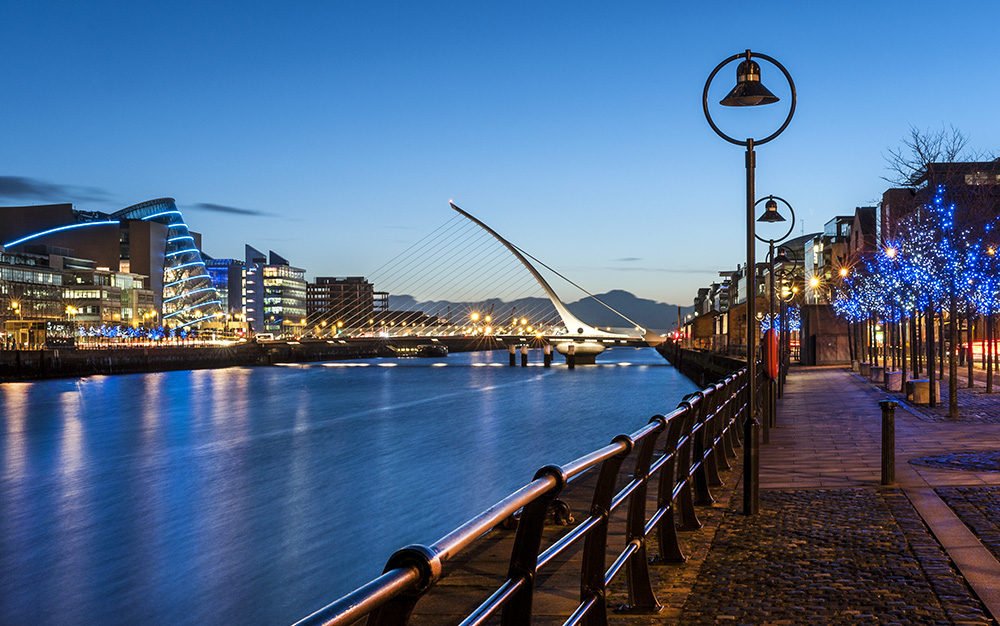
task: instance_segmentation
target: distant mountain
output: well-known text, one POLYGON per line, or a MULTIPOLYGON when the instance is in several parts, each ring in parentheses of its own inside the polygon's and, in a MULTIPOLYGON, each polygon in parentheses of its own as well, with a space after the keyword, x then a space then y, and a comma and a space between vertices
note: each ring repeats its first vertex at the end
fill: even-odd
MULTIPOLYGON (((393 310, 420 310, 427 314, 444 317, 450 315, 454 318, 467 315, 472 310, 483 315, 490 314, 497 320, 507 319, 511 316, 527 316, 532 319, 558 319, 555 309, 547 298, 526 298, 508 302, 497 299, 473 302, 428 301, 418 302, 409 295, 389 295, 389 307, 393 310)), ((613 290, 603 294, 595 294, 598 299, 617 310, 644 328, 659 332, 665 332, 676 327, 679 307, 681 318, 693 312, 693 306, 680 307, 638 297, 625 290, 613 290)), ((628 322, 592 298, 587 297, 572 303, 567 303, 567 308, 581 320, 593 326, 621 328, 631 326, 628 322)))
MULTIPOLYGON (((627 291, 621 290, 613 290, 603 294, 595 294, 596 298, 620 312, 644 328, 664 332, 675 327, 678 319, 678 306, 641 298, 627 291)), ((620 327, 629 325, 622 318, 593 298, 585 298, 576 302, 567 304, 567 308, 580 319, 593 326, 605 326, 620 327)), ((680 307, 682 316, 692 313, 694 306, 680 307)))

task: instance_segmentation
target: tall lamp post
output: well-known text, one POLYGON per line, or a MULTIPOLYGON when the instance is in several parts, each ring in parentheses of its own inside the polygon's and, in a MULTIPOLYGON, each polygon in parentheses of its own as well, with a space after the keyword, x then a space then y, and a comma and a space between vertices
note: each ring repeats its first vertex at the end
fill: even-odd
POLYGON ((703 110, 709 124, 715 133, 728 142, 746 148, 746 174, 747 264, 746 269, 747 291, 747 322, 748 412, 744 424, 744 488, 743 511, 744 515, 753 515, 759 512, 759 460, 758 423, 756 417, 756 353, 755 300, 756 296, 754 211, 755 205, 755 145, 767 144, 785 130, 795 112, 796 96, 794 84, 788 71, 775 59, 760 53, 754 53, 749 49, 742 53, 736 54, 722 61, 709 75, 703 91, 703 110), (743 58, 737 68, 737 84, 719 103, 724 106, 742 107, 763 105, 775 103, 780 99, 762 85, 760 67, 753 57, 765 60, 779 69, 785 77, 791 90, 791 103, 786 119, 776 131, 759 141, 752 138, 741 140, 732 137, 721 131, 712 118, 708 104, 708 94, 712 81, 722 68, 738 59, 743 58))
MULTIPOLYGON (((789 321, 787 313, 787 306, 789 302, 793 301, 798 291, 793 282, 788 289, 787 294, 782 291, 779 296, 781 302, 780 323, 781 330, 779 348, 780 355, 779 360, 780 365, 779 372, 778 399, 782 397, 784 383, 788 365, 790 346, 790 336, 789 321)), ((795 269, 799 262, 797 257, 791 260, 785 252, 795 252, 790 248, 781 244, 777 249, 774 259, 774 263, 783 265, 781 270, 775 270, 776 276, 780 276, 783 280, 788 277, 795 277, 795 269), (792 264, 793 268, 789 270, 783 267, 787 264, 792 264)))
MULTIPOLYGON (((775 223, 787 221, 778 211, 778 201, 784 204, 790 212, 791 220, 787 230, 781 237, 766 239, 754 234, 758 240, 768 243, 769 281, 769 313, 770 327, 773 332, 775 325, 775 244, 784 241, 792 233, 795 223, 795 213, 790 204, 782 198, 774 195, 759 199, 756 204, 766 201, 765 206, 765 211, 756 221, 764 223, 775 223)), ((767 414, 764 424, 764 443, 769 443, 769 431, 776 423, 776 381, 769 377, 767 383, 768 400, 767 407, 767 414)))

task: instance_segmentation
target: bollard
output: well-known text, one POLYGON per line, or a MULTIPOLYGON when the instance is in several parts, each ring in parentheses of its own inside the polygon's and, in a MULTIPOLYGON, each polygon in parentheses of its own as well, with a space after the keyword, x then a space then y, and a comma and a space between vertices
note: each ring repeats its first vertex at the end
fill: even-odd
POLYGON ((882 452, 881 485, 891 485, 895 483, 895 436, 894 413, 898 402, 890 401, 881 401, 879 404, 882 410, 882 452))
POLYGON ((525 345, 521 347, 521 367, 528 367, 528 347, 525 345))
POLYGON ((573 370, 575 367, 575 346, 571 343, 567 348, 566 360, 568 368, 573 370))
POLYGON ((552 355, 552 344, 545 344, 543 348, 543 364, 545 368, 549 368, 551 364, 553 356, 552 355))
POLYGON ((509 347, 509 366, 514 367, 516 364, 516 346, 512 344, 509 347))

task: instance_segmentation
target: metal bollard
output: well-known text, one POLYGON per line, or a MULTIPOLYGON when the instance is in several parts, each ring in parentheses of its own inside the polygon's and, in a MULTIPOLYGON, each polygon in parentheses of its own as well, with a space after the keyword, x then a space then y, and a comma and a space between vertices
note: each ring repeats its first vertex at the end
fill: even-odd
POLYGON ((521 367, 528 367, 528 348, 525 344, 524 346, 522 346, 520 351, 521 357, 521 367))
POLYGON ((509 352, 509 366, 514 367, 516 364, 516 346, 512 344, 508 346, 509 352))
POLYGON ((879 404, 882 410, 882 452, 881 481, 881 485, 891 485, 895 483, 895 420, 894 415, 897 402, 891 401, 881 401, 879 404))
POLYGON ((575 346, 571 343, 567 348, 566 360, 568 368, 573 370, 575 367, 575 346))

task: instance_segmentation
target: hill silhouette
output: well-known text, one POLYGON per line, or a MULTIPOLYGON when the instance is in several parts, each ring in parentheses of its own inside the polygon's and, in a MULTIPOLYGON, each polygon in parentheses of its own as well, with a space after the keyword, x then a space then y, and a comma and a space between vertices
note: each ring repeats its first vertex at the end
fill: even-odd
MULTIPOLYGON (((389 304, 391 310, 419 310, 430 315, 446 316, 450 310, 452 317, 464 315, 469 311, 492 311, 494 319, 500 320, 529 312, 533 318, 559 319, 555 310, 548 298, 525 298, 507 302, 497 299, 473 302, 455 302, 442 300, 418 302, 410 295, 390 295, 389 304)), ((598 299, 617 310, 644 328, 661 333, 676 328, 679 307, 682 317, 693 311, 693 306, 680 306, 638 297, 626 290, 613 290, 603 294, 595 294, 598 299)), ((573 314, 583 321, 593 326, 621 328, 631 326, 628 322, 593 298, 587 297, 565 305, 573 314)))

